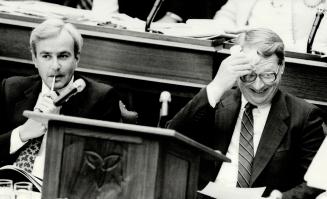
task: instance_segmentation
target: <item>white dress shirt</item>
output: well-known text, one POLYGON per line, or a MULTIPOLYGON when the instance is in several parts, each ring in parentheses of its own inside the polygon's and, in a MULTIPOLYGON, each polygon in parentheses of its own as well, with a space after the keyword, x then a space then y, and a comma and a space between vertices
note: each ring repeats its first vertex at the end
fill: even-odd
MULTIPOLYGON (((43 179, 44 164, 45 158, 46 137, 46 134, 43 138, 38 154, 36 156, 33 167, 32 175, 36 176, 42 179, 43 179)), ((10 154, 14 153, 26 144, 29 141, 23 142, 20 138, 20 134, 19 136, 20 130, 20 126, 16 128, 12 131, 12 133, 10 143, 10 154)), ((41 91, 39 95, 45 94, 50 92, 50 90, 43 82, 41 91)), ((75 78, 72 78, 72 79, 66 87, 57 91, 60 93, 63 90, 69 86, 73 84, 73 79, 75 78)), ((58 115, 61 107, 58 107, 57 111, 58 115)))
MULTIPOLYGON (((238 169, 239 141, 241 126, 241 122, 243 113, 245 109, 245 106, 248 102, 242 94, 241 107, 231 140, 226 156, 231 159, 231 163, 224 162, 221 167, 215 182, 227 186, 232 187, 236 187, 238 175, 238 169)), ((263 106, 259 106, 253 110, 254 127, 253 143, 254 141, 254 156, 257 150, 260 139, 266 122, 271 106, 271 103, 263 106)), ((216 103, 213 96, 211 89, 207 87, 207 94, 209 102, 212 107, 215 107, 216 103)))
MULTIPOLYGON (((314 8, 306 6, 304 2, 307 2, 312 4, 319 3, 315 1, 293 0, 228 0, 222 8, 218 10, 214 18, 214 21, 218 30, 235 30, 247 28, 253 28, 257 27, 268 28, 274 31, 281 37, 285 44, 286 50, 302 52, 306 52, 306 45, 315 17, 318 7, 325 9, 327 9, 327 2, 323 2, 318 6, 313 6, 314 8)), ((327 52, 327 18, 325 14, 317 31, 312 48, 319 51, 327 52)))

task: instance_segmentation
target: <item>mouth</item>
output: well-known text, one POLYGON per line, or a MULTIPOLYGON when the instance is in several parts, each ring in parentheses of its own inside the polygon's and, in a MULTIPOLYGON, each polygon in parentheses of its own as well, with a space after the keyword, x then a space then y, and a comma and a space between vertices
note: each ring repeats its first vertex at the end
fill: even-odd
POLYGON ((253 93, 257 95, 261 95, 265 94, 268 90, 270 88, 265 88, 258 90, 251 88, 250 89, 252 92, 253 93))
POLYGON ((59 74, 55 75, 50 75, 49 78, 52 79, 55 77, 56 78, 55 81, 56 82, 60 81, 61 78, 64 77, 63 75, 59 74))

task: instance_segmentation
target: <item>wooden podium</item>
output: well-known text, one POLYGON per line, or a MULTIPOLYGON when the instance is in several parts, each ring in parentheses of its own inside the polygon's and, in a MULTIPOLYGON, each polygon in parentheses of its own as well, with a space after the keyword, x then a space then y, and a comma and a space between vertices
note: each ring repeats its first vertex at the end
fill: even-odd
POLYGON ((42 198, 49 198, 90 199, 94 198, 103 199, 155 199, 159 198, 166 199, 195 199, 196 195, 200 157, 214 161, 230 161, 225 156, 180 134, 173 130, 126 124, 59 115, 37 113, 25 110, 24 116, 38 120, 48 120, 49 124, 47 136, 46 155, 42 198))

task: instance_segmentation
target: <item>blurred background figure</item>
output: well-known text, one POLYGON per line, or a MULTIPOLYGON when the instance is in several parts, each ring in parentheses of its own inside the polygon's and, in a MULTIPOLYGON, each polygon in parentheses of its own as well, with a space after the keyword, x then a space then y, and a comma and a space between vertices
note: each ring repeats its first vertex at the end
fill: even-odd
MULTIPOLYGON (((273 30, 282 37, 288 50, 292 50, 302 52, 306 52, 306 47, 308 38, 313 25, 318 8, 323 9, 327 8, 325 0, 249 0, 245 1, 241 0, 230 0, 215 14, 214 18, 218 29, 222 29, 228 32, 237 33, 240 31, 251 28, 258 27, 268 28, 273 30)), ((313 47, 312 45, 313 50, 327 53, 327 20, 325 16, 322 20, 314 40, 313 47)))
POLYGON ((212 19, 215 15, 216 11, 220 9, 227 1, 228 0, 173 0, 166 0, 167 8, 166 7, 167 12, 165 14, 158 22, 173 22, 171 23, 185 22, 189 19, 212 19))
MULTIPOLYGON (((145 21, 151 10, 156 0, 142 0, 138 1, 128 0, 40 0, 43 1, 63 5, 71 7, 95 11, 100 15, 108 15, 116 13, 120 13, 125 14, 131 17, 140 19, 145 21)), ((159 20, 161 22, 185 22, 187 19, 194 18, 212 19, 217 11, 225 4, 227 0, 164 0, 162 5, 156 16, 155 21, 159 20)))
POLYGON ((50 3, 54 3, 57 4, 81 9, 90 10, 103 14, 108 15, 113 14, 118 12, 118 0, 40 0, 42 1, 50 3))

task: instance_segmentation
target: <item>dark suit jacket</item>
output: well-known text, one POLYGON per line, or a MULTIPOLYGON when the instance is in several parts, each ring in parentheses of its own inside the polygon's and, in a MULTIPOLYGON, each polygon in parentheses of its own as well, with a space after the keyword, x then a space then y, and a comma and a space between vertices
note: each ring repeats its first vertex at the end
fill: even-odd
MULTIPOLYGON (((3 80, 0 89, 0 150, 1 148, 0 157, 0 165, 12 164, 15 161, 20 150, 12 155, 9 154, 10 146, 10 139, 12 130, 21 125, 27 120, 22 114, 24 110, 33 110, 42 86, 41 78, 37 75, 33 76, 25 77, 13 77, 3 80)), ((62 106, 60 113, 66 115, 113 121, 119 121, 120 119, 119 99, 118 94, 111 86, 93 81, 93 80, 83 77, 75 76, 75 79, 81 78, 85 80, 86 86, 84 90, 69 99, 69 101, 62 106)))
MULTIPOLYGON (((277 189, 283 192, 283 198, 313 198, 317 195, 317 190, 307 187, 304 181, 303 177, 315 154, 324 138, 319 109, 303 100, 297 98, 288 94, 278 91, 273 99, 272 104, 253 163, 251 187, 267 186, 264 196, 268 196, 273 189, 277 189)), ((202 89, 169 123, 168 127, 176 130, 216 150, 220 150, 225 155, 229 146, 236 122, 240 110, 241 98, 241 94, 239 89, 233 89, 225 94, 215 108, 212 108, 208 102, 206 89, 202 89)), ((206 162, 202 162, 200 172, 200 188, 209 181, 214 181, 222 163, 216 164, 206 162)))

